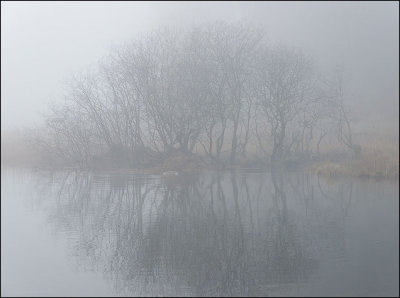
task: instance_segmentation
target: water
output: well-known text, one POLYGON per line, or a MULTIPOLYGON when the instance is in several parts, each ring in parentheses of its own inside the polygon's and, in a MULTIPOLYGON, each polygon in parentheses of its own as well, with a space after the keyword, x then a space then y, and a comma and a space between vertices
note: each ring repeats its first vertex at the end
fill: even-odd
POLYGON ((320 296, 399 296, 399 187, 397 182, 365 180, 327 180, 302 172, 277 172, 271 173, 231 172, 167 177, 161 176, 107 175, 68 172, 48 173, 9 169, 2 169, 1 184, 1 295, 12 296, 160 296, 168 295, 201 296, 320 296))

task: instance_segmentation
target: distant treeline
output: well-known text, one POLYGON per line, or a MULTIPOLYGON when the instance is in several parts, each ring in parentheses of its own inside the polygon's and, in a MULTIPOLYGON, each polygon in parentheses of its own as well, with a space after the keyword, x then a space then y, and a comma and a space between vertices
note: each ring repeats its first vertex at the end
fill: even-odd
POLYGON ((134 42, 121 46, 102 59, 95 69, 72 79, 63 105, 53 107, 47 117, 45 126, 35 138, 35 145, 45 153, 51 163, 88 167, 92 167, 108 161, 117 166, 143 166, 155 160, 176 154, 190 155, 195 151, 217 162, 235 164, 239 156, 246 156, 249 147, 274 161, 283 160, 290 156, 300 156, 305 157, 318 154, 320 145, 326 136, 332 135, 356 154, 362 149, 353 142, 349 118, 344 107, 343 78, 338 71, 334 76, 325 76, 318 73, 312 59, 299 50, 280 45, 276 46, 267 41, 263 30, 242 23, 238 24, 215 23, 185 30, 164 29, 152 33, 134 42))

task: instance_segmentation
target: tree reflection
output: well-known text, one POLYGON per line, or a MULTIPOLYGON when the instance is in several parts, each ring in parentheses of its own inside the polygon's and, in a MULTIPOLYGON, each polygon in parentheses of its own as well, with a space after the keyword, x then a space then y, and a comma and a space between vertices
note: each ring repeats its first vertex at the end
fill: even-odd
POLYGON ((174 179, 144 176, 101 176, 72 173, 51 176, 54 201, 48 217, 58 230, 64 231, 75 240, 73 250, 79 261, 90 269, 103 271, 114 283, 118 293, 143 296, 174 295, 220 296, 235 295, 268 295, 277 290, 283 293, 293 285, 302 285, 318 267, 318 260, 326 251, 326 246, 344 249, 344 222, 349 204, 351 194, 340 188, 323 190, 324 185, 304 173, 288 174, 276 168, 271 174, 252 175, 234 171, 225 173, 213 172, 197 176, 178 177, 174 179))

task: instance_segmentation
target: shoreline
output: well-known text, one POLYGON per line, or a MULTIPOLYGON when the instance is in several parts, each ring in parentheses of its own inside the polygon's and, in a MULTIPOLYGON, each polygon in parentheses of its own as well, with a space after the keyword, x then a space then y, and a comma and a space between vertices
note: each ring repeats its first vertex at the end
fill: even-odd
MULTIPOLYGON (((88 172, 97 174, 126 175, 159 175, 168 174, 168 172, 175 172, 180 176, 189 175, 209 171, 228 171, 263 172, 272 172, 274 167, 270 164, 261 167, 250 166, 232 165, 226 166, 207 164, 203 163, 191 164, 170 167, 166 167, 162 164, 150 167, 96 168, 68 167, 40 167, 5 165, 4 166, 15 168, 26 167, 33 169, 35 171, 63 171, 67 170, 88 172)), ((394 172, 375 170, 368 171, 356 167, 352 167, 353 160, 346 160, 334 162, 326 160, 324 161, 318 161, 304 162, 295 165, 288 162, 279 164, 279 169, 285 171, 305 171, 314 175, 332 179, 337 178, 353 178, 366 180, 371 179, 379 181, 384 180, 399 180, 399 174, 394 172)))

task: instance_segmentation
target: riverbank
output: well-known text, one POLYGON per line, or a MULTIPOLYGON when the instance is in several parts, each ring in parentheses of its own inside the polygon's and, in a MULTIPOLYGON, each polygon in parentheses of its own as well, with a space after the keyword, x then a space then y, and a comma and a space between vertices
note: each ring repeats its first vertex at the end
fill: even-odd
POLYGON ((375 148, 367 148, 369 147, 363 149, 361 155, 356 158, 348 158, 346 159, 333 161, 329 159, 314 162, 310 167, 310 171, 317 174, 332 177, 356 177, 363 178, 386 179, 399 179, 399 159, 398 152, 394 152, 375 148))
MULTIPOLYGON (((399 178, 399 164, 394 157, 377 154, 372 155, 366 151, 357 158, 333 159, 328 156, 322 157, 318 160, 298 161, 293 160, 284 162, 279 166, 287 170, 305 170, 317 175, 325 176, 331 178, 343 178, 347 177, 356 178, 365 178, 381 180, 382 179, 394 180, 399 178)), ((258 163, 253 158, 251 163, 246 161, 235 165, 229 165, 213 161, 197 155, 189 156, 176 156, 167 158, 158 164, 148 167, 136 168, 130 167, 86 169, 96 173, 121 174, 119 175, 133 174, 156 175, 162 175, 163 173, 174 172, 182 176, 188 175, 206 170, 233 170, 256 171, 270 171, 273 167, 268 161, 260 159, 258 163)), ((69 167, 67 168, 59 168, 58 170, 64 169, 75 170, 83 170, 78 168, 69 167)), ((38 170, 44 169, 42 168, 35 168, 38 170)))
MULTIPOLYGON (((348 151, 329 146, 318 156, 291 156, 281 165, 286 169, 298 169, 307 170, 315 174, 331 177, 352 177, 382 179, 399 179, 399 160, 398 141, 383 137, 379 138, 369 136, 360 139, 362 150, 361 154, 356 158, 352 157, 348 151)), ((183 175, 204 170, 233 170, 231 169, 258 171, 267 171, 271 169, 270 159, 267 154, 257 154, 250 149, 246 156, 238 155, 233 165, 228 162, 229 156, 221 155, 221 161, 217 161, 203 154, 186 154, 178 153, 167 156, 156 158, 151 162, 145 163, 140 167, 127 163, 99 162, 92 168, 84 168, 89 171, 116 174, 135 174, 160 175, 166 172, 174 171, 183 175)), ((84 170, 80 167, 65 167, 61 165, 53 165, 40 162, 46 160, 46 156, 42 156, 40 152, 35 152, 24 138, 15 135, 16 142, 2 142, 2 165, 17 167, 28 167, 40 170, 84 170)))

